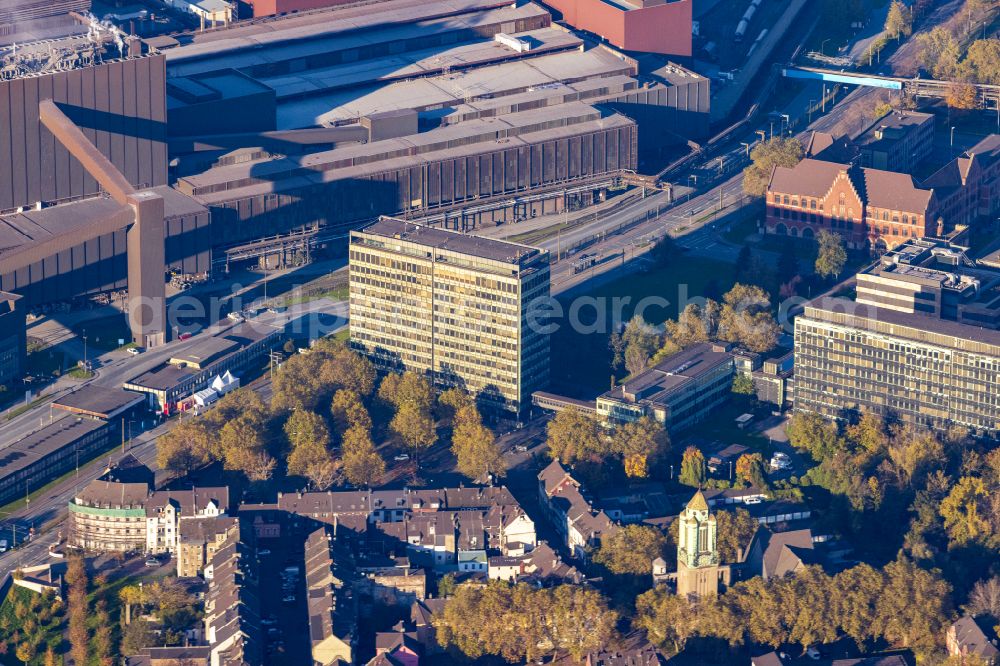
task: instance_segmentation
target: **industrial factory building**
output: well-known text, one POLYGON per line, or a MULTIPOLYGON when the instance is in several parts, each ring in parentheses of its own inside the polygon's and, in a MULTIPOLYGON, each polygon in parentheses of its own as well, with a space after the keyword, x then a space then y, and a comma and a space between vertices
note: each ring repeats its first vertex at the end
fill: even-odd
POLYGON ((79 160, 72 159, 68 150, 39 119, 39 103, 45 99, 55 101, 106 159, 110 160, 133 187, 144 188, 167 184, 166 110, 164 89, 165 63, 162 55, 142 51, 139 40, 124 41, 120 33, 107 32, 58 40, 14 45, 0 49, 0 60, 6 65, 0 78, 0 163, 14 167, 0 171, 0 213, 77 199, 100 192, 96 179, 79 160))
POLYGON ((595 45, 554 22, 548 9, 531 1, 517 6, 501 0, 396 0, 324 9, 242 23, 205 32, 140 39, 94 24, 87 34, 0 50, 0 161, 14 167, 0 173, 0 289, 20 297, 8 322, 41 303, 126 289, 134 342, 147 348, 166 340, 163 279, 167 270, 202 275, 220 271, 234 261, 280 256, 277 264, 304 254, 383 214, 429 219, 438 226, 465 231, 482 224, 521 219, 594 203, 645 164, 660 163, 687 140, 708 134, 709 80, 655 55, 641 61, 605 45, 595 45))
POLYGON ((575 28, 589 32, 624 50, 688 57, 692 55, 692 20, 694 0, 544 0, 546 4, 561 12, 564 21, 575 28))
POLYGON ((708 130, 709 80, 662 59, 652 68, 610 48, 585 46, 584 40, 552 22, 551 14, 535 2, 513 7, 492 0, 404 2, 337 9, 228 28, 166 48, 171 142, 176 188, 211 210, 214 247, 237 252, 260 237, 333 237, 378 215, 435 216, 446 226, 462 230, 561 210, 575 195, 583 205, 598 200, 623 172, 636 170, 708 130), (243 121, 250 80, 273 92, 273 99, 257 105, 265 112, 243 121), (175 88, 212 87, 199 104, 212 102, 219 113, 189 112, 198 104, 178 99, 175 88), (208 85, 209 78, 242 76, 239 86, 208 85), (234 132, 221 134, 218 125, 233 117, 234 132))

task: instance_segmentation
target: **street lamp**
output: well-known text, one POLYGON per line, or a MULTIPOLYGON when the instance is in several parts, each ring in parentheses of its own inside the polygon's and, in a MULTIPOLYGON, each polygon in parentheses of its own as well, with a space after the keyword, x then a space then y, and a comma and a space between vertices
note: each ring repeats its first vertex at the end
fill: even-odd
POLYGON ((827 38, 822 41, 821 46, 821 54, 825 56, 825 44, 833 38, 827 38))
POLYGON ((811 116, 814 110, 815 103, 816 99, 810 99, 809 101, 808 112, 808 122, 811 126, 811 116))
POLYGON ((747 157, 751 156, 750 155, 750 152, 751 144, 747 142, 740 142, 740 145, 745 148, 747 157))
MULTIPOLYGON (((790 118, 789 114, 780 114, 780 118, 784 121, 782 127, 788 127, 790 132, 790 118)), ((784 137, 784 129, 782 129, 781 133, 784 137)))
POLYGON ((953 125, 950 129, 950 151, 953 155, 954 141, 954 136, 955 128, 953 125))

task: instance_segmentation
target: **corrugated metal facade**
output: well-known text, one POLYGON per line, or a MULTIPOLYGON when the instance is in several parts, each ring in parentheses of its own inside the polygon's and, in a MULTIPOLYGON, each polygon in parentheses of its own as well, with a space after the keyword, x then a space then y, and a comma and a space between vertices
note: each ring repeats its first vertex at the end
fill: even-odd
POLYGON ((117 166, 131 183, 138 187, 165 185, 167 181, 165 63, 162 55, 151 55, 88 67, 0 82, 0 162, 5 168, 0 169, 0 212, 31 206, 38 202, 57 202, 97 193, 99 189, 96 182, 39 121, 38 102, 45 99, 56 101, 97 148, 117 166))
POLYGON ((235 198, 212 206, 212 238, 215 246, 228 245, 311 225, 344 226, 381 215, 426 211, 520 193, 565 182, 582 181, 637 167, 637 128, 633 122, 620 126, 533 144, 485 150, 481 154, 431 161, 407 168, 377 172, 356 178, 346 178, 320 184, 305 184, 301 187, 286 187, 284 192, 235 198))

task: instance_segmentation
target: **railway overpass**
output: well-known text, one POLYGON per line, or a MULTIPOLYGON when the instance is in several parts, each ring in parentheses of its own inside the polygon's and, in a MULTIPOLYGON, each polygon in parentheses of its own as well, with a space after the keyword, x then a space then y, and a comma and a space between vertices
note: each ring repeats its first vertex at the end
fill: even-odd
MULTIPOLYGON (((953 87, 961 82, 944 81, 929 79, 896 77, 821 68, 806 67, 788 64, 782 70, 782 75, 787 78, 828 83, 874 87, 897 91, 915 98, 927 98, 942 99, 947 98, 953 87)), ((976 102, 979 109, 997 112, 998 125, 1000 125, 1000 85, 980 84, 972 84, 976 90, 976 102)))

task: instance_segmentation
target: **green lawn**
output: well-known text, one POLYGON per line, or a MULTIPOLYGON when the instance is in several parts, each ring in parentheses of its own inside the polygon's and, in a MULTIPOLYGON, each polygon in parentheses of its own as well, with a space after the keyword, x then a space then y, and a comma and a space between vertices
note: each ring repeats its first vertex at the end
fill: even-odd
MULTIPOLYGON (((667 319, 677 318, 678 303, 686 297, 696 297, 704 294, 706 287, 712 286, 724 293, 733 283, 733 264, 682 254, 663 267, 658 267, 643 273, 634 273, 598 287, 585 295, 604 299, 623 298, 627 297, 631 299, 622 309, 622 320, 626 321, 633 316, 635 307, 643 298, 654 297, 666 299, 669 303, 664 306, 645 308, 644 317, 649 324, 660 324, 667 319)), ((609 303, 609 316, 612 303, 609 303)))
POLYGON ((35 646, 35 657, 27 663, 33 666, 44 664, 44 657, 47 647, 51 646, 58 656, 65 648, 63 637, 64 611, 53 605, 52 601, 21 587, 12 587, 0 607, 0 637, 9 644, 8 653, 4 655, 4 664, 21 664, 25 663, 15 657, 16 646, 14 639, 15 631, 23 644, 26 640, 35 646), (32 622, 36 626, 30 636, 26 636, 25 625, 32 622), (27 610, 20 619, 15 614, 15 608, 20 605, 27 610))
POLYGON ((616 320, 626 322, 633 317, 637 305, 647 305, 642 314, 648 323, 658 325, 677 316, 679 303, 684 299, 699 297, 706 293, 718 299, 733 283, 734 269, 732 264, 680 254, 667 265, 644 272, 631 274, 572 297, 559 299, 563 309, 563 317, 557 320, 560 328, 552 335, 551 375, 554 391, 575 397, 588 398, 609 387, 611 373, 608 340, 616 320), (578 317, 581 326, 576 329, 569 324, 574 301, 579 308, 578 317), (600 314, 595 314, 593 303, 597 304, 600 314))
POLYGON ((86 333, 88 347, 98 351, 110 351, 118 349, 132 339, 125 314, 120 314, 86 321, 71 327, 75 335, 82 337, 86 333), (126 341, 119 345, 119 340, 126 341))
POLYGON ((284 306, 290 306, 305 303, 321 298, 327 298, 334 301, 347 301, 349 294, 347 285, 343 285, 332 288, 325 289, 307 290, 295 294, 284 299, 284 306))

